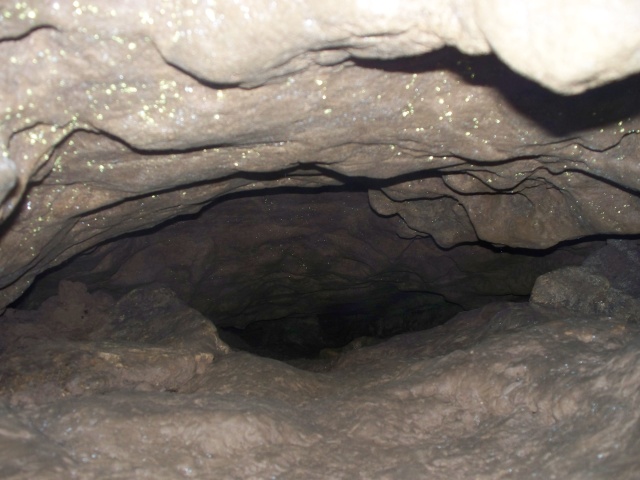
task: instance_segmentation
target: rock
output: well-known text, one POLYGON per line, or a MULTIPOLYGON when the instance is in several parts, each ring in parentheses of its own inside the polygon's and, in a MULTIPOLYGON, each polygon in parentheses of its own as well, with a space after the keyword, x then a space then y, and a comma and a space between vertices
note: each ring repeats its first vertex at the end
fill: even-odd
POLYGON ((603 241, 558 249, 545 255, 532 255, 528 252, 508 251, 497 254, 495 250, 476 245, 463 245, 443 251, 430 239, 399 239, 395 233, 402 221, 399 217, 382 218, 371 211, 364 192, 326 192, 310 194, 290 193, 267 197, 244 197, 221 202, 197 216, 149 233, 120 239, 104 245, 41 277, 21 304, 21 308, 36 308, 54 291, 59 282, 73 280, 88 286, 91 291, 101 289, 116 297, 151 283, 161 284, 171 289, 184 302, 201 312, 217 325, 226 341, 252 351, 282 358, 314 356, 323 348, 340 348, 359 336, 386 338, 401 332, 415 331, 439 325, 461 311, 479 307, 493 301, 526 300, 537 277, 563 265, 580 265, 590 252, 603 246, 603 241))
POLYGON ((73 465, 74 461, 67 453, 63 447, 53 442, 27 420, 23 419, 7 405, 3 404, 0 407, 0 444, 2 448, 0 474, 5 478, 38 478, 61 479, 68 478, 69 470, 73 465))
POLYGON ((564 308, 585 314, 595 314, 618 317, 627 320, 637 322, 640 303, 638 296, 640 289, 640 262, 637 242, 632 241, 610 240, 607 246, 599 250, 586 259, 581 267, 566 267, 540 276, 532 290, 531 299, 533 303, 551 307, 564 308))
POLYGON ((420 332, 398 335, 385 341, 362 337, 341 350, 325 351, 322 360, 291 362, 299 368, 272 360, 226 349, 209 322, 183 304, 165 287, 136 287, 117 301, 102 292, 89 293, 83 283, 62 282, 57 296, 46 301, 39 311, 9 311, 3 316, 1 369, 4 431, 0 463, 11 476, 37 475, 44 479, 75 475, 84 478, 112 477, 120 472, 139 471, 159 479, 179 475, 199 477, 214 469, 222 478, 300 478, 374 476, 382 470, 395 478, 428 474, 434 478, 472 478, 481 470, 491 477, 510 474, 520 477, 581 477, 595 473, 624 479, 635 473, 639 418, 637 384, 640 379, 640 325, 625 318, 629 306, 608 299, 629 298, 638 287, 637 269, 627 268, 640 258, 637 241, 613 241, 593 251, 580 267, 565 267, 539 278, 530 304, 499 302, 459 314, 445 324, 420 332), (28 465, 8 456, 29 448, 28 465), (602 294, 612 308, 603 312, 595 302, 602 294))
MULTIPOLYGON (((43 479, 74 475, 84 478, 103 478, 136 472, 152 478, 201 477, 214 470, 219 478, 335 478, 386 475, 393 478, 474 478, 481 472, 488 477, 570 477, 632 478, 636 471, 639 415, 637 385, 640 380, 639 327, 586 314, 580 322, 530 305, 501 303, 463 314, 445 325, 424 332, 397 336, 381 344, 343 351, 331 370, 315 373, 299 370, 272 360, 241 353, 224 354, 190 382, 189 393, 133 392, 122 383, 103 393, 55 398, 25 410, 4 409, 15 424, 5 431, 0 464, 25 479, 23 472, 35 472, 43 479), (31 438, 28 467, 8 456, 24 447, 27 437, 31 438), (511 312, 528 310, 531 320, 503 328, 511 312), (56 452, 55 464, 46 454, 56 452), (503 327, 494 328, 495 318, 503 327), (28 420, 32 430, 22 426, 28 420)), ((68 368, 82 371, 87 364, 71 363, 68 368)), ((157 365, 166 372, 171 363, 157 365)))
POLYGON ((637 188, 638 76, 573 97, 560 97, 520 77, 492 56, 468 57, 442 46, 451 45, 473 55, 494 51, 517 70, 561 92, 577 92, 638 71, 635 15, 623 15, 633 4, 621 2, 602 10, 599 2, 571 2, 559 10, 533 1, 514 8, 510 2, 403 2, 402 7, 363 2, 316 2, 287 6, 258 0, 247 3, 132 5, 125 2, 85 5, 42 2, 12 5, 0 25, 3 92, 0 128, 0 192, 4 229, 0 244, 0 309, 17 299, 40 273, 113 237, 153 227, 178 216, 195 213, 204 205, 233 192, 334 185, 356 178, 378 212, 403 217, 397 233, 405 238, 431 236, 443 247, 480 241, 502 246, 548 249, 560 242, 597 234, 633 234, 639 231, 637 188), (523 22, 545 18, 524 29, 523 22))
POLYGON ((590 274, 579 267, 568 267, 563 270, 552 272, 539 278, 532 292, 532 302, 540 304, 571 309, 582 313, 601 314, 611 313, 609 309, 608 295, 611 289, 609 282, 603 276, 590 274))
POLYGON ((638 469, 640 358, 638 244, 628 237, 639 234, 640 38, 636 2, 461 0, 388 2, 235 0, 154 2, 33 0, 4 6, 0 20, 0 302, 0 477, 19 479, 216 477, 223 478, 636 478, 638 469), (323 352, 325 359, 288 359, 289 364, 229 349, 209 319, 239 348, 259 350, 275 345, 323 352))
POLYGON ((476 0, 474 4, 479 27, 493 50, 513 69, 556 91, 564 93, 577 93, 609 81, 637 72, 640 66, 640 58, 637 54, 637 46, 640 41, 637 17, 627 14, 634 6, 632 1, 624 1, 613 4, 598 0, 586 2, 575 0, 566 1, 559 5, 551 1, 537 1, 514 3, 507 0, 476 0))
POLYGON ((143 288, 133 291, 117 302, 100 293, 89 294, 81 283, 62 282, 58 296, 49 300, 37 311, 8 311, 3 317, 3 329, 0 344, 3 348, 0 375, 5 379, 0 387, 0 395, 13 405, 32 405, 70 396, 99 394, 115 390, 136 391, 176 391, 204 372, 217 357, 228 353, 229 349, 218 337, 213 324, 179 301, 172 292, 165 288, 143 288))
MULTIPOLYGON (((0 158, 0 204, 14 187, 16 183, 16 179, 15 164, 4 154, 2 158, 0 158)), ((0 218, 0 220, 4 220, 4 218, 0 218)), ((7 212, 6 208, 4 211, 7 212)))

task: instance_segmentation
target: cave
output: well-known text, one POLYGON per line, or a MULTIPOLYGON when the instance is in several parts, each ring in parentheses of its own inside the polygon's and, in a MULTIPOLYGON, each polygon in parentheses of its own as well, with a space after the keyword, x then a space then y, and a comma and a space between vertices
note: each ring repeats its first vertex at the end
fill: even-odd
POLYGON ((640 182, 638 172, 640 117, 640 32, 634 2, 572 2, 487 0, 382 2, 181 1, 171 2, 34 2, 9 4, 0 14, 0 57, 3 61, 0 182, 0 477, 15 479, 124 478, 361 479, 636 478, 640 469, 640 182))
POLYGON ((231 195, 210 204, 198 213, 166 222, 152 229, 123 236, 90 249, 40 276, 12 307, 19 310, 35 310, 57 293, 60 282, 78 282, 91 291, 102 291, 118 299, 133 289, 150 285, 165 286, 214 324, 223 340, 236 349, 290 362, 327 356, 350 344, 371 343, 402 333, 425 330, 442 324, 457 314, 497 302, 526 302, 537 277, 562 266, 580 265, 590 253, 604 245, 604 240, 580 241, 545 250, 511 249, 480 244, 466 245, 443 249, 430 237, 397 234, 405 225, 399 216, 382 217, 372 209, 361 180, 357 189, 346 180, 346 187, 277 189, 231 195))

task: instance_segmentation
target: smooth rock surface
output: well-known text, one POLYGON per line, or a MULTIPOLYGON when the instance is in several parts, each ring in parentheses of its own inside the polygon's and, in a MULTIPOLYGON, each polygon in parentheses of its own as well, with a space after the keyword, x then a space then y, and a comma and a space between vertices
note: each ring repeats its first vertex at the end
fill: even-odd
POLYGON ((640 39, 640 17, 632 13, 640 6, 637 1, 568 0, 560 3, 546 0, 515 2, 508 0, 475 0, 475 5, 478 24, 494 52, 516 71, 556 91, 566 93, 576 93, 637 71, 640 64, 640 57, 637 46, 640 39))

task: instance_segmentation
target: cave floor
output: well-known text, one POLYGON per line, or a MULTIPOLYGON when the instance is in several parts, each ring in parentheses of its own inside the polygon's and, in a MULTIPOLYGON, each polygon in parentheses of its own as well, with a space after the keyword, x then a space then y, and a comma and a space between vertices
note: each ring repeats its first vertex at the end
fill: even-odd
MULTIPOLYGON (((0 386, 0 477, 13 479, 126 478, 242 478, 249 479, 402 478, 459 479, 540 478, 637 478, 637 454, 640 449, 640 331, 638 324, 603 316, 582 315, 532 304, 498 303, 460 314, 444 325, 425 331, 397 336, 378 344, 341 352, 304 370, 278 361, 228 349, 216 336, 212 326, 165 291, 148 290, 116 302, 85 294, 115 312, 113 319, 99 317, 102 310, 59 301, 47 321, 76 315, 94 330, 77 331, 69 326, 63 336, 49 333, 36 339, 37 313, 10 312, 3 318, 5 337, 0 386), (127 313, 148 318, 128 324, 127 313), (153 317, 159 323, 152 330, 147 320, 153 317)), ((83 298, 77 290, 72 298, 83 298)))

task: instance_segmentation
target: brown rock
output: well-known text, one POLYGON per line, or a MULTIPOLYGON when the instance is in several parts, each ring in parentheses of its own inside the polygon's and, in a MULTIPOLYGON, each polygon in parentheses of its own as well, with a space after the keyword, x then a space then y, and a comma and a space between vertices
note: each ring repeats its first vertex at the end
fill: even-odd
POLYGON ((215 358, 229 352, 228 347, 219 339, 212 323, 181 303, 168 289, 136 289, 117 302, 100 293, 88 294, 83 284, 61 281, 59 295, 45 302, 38 311, 29 312, 8 310, 3 317, 2 354, 0 395, 15 405, 37 404, 69 396, 101 394, 113 390, 154 391, 177 391, 207 369, 215 358))
MULTIPOLYGON (((352 5, 269 7, 259 21, 234 4, 206 7, 132 6, 122 3, 99 7, 41 4, 10 11, 1 28, 7 40, 0 49, 0 59, 5 66, 2 128, 3 164, 1 174, 5 231, 0 242, 0 305, 14 301, 39 273, 109 238, 156 225, 173 217, 198 211, 203 204, 232 192, 289 186, 335 185, 347 177, 385 180, 364 182, 376 208, 403 216, 409 228, 401 227, 402 234, 431 235, 444 247, 477 240, 516 247, 547 248, 565 240, 596 234, 637 233, 636 178, 638 78, 574 98, 557 97, 513 74, 493 57, 468 58, 446 49, 407 61, 376 60, 426 52, 447 44, 458 44, 465 52, 487 52, 482 23, 491 20, 482 6, 482 22, 476 23, 474 10, 465 3, 443 6, 435 17, 427 4, 407 2, 400 8, 352 5), (335 25, 336 8, 357 19, 348 32, 335 25), (210 48, 210 39, 222 34, 224 48, 210 48), (253 29, 240 29, 233 20, 258 22, 253 29), (258 42, 247 40, 247 31, 263 39, 258 42), (283 18, 271 35, 261 34, 283 18), (418 16, 434 23, 414 25, 418 16), (357 59, 339 63, 351 54, 357 59)), ((567 80, 572 91, 618 74, 583 70, 567 80)), ((631 68, 634 62, 613 62, 631 68)))
MULTIPOLYGON (((577 321, 522 305, 495 304, 480 311, 466 313, 446 325, 418 334, 402 335, 380 344, 344 352, 331 371, 320 373, 305 372, 268 359, 237 353, 221 357, 191 382, 190 393, 131 392, 125 385, 111 385, 114 391, 59 399, 22 411, 6 410, 15 423, 1 431, 6 447, 0 454, 8 472, 38 472, 39 478, 60 478, 61 473, 93 479, 138 473, 153 478, 202 477, 214 471, 219 478, 335 478, 384 475, 393 478, 473 478, 478 476, 567 477, 633 478, 637 467, 638 414, 637 389, 640 367, 638 327, 587 315, 577 321), (23 447, 30 438, 29 467, 7 456, 23 447), (530 320, 505 326, 505 319, 527 309, 530 320), (38 432, 29 434, 20 423, 27 420, 38 432), (57 452, 55 467, 46 452, 57 452)), ((80 371, 91 365, 74 363, 69 366, 80 371)))
POLYGON ((636 242, 610 240, 607 246, 592 255, 579 267, 567 267, 545 274, 538 278, 532 290, 531 302, 551 307, 564 308, 586 314, 597 314, 616 317, 628 321, 637 322, 640 305, 638 294, 640 287, 640 261, 636 242))
POLYGON ((399 332, 420 330, 440 324, 462 310, 478 307, 492 301, 525 300, 538 276, 564 265, 580 265, 590 250, 601 247, 602 243, 563 248, 540 256, 514 251, 497 254, 495 250, 477 245, 463 245, 450 250, 442 250, 430 239, 399 239, 396 233, 402 220, 397 217, 383 218, 372 212, 364 192, 326 192, 320 193, 283 193, 275 196, 238 198, 220 203, 189 220, 178 222, 148 234, 125 238, 106 244, 41 278, 21 306, 34 308, 55 291, 60 280, 74 280, 87 285, 90 290, 105 289, 117 296, 141 286, 156 283, 169 287, 184 301, 214 321, 224 334, 238 334, 258 351, 281 350, 295 356, 313 354, 324 348, 338 348, 360 336, 388 337, 399 332))
POLYGON ((635 2, 462 0, 432 2, 219 0, 54 2, 37 0, 7 4, 0 13, 0 286, 0 324, 0 477, 5 478, 305 478, 636 478, 638 469, 640 362, 637 317, 640 284, 638 242, 610 239, 640 233, 639 111, 640 32, 635 2), (326 359, 291 359, 289 364, 229 350, 206 315, 214 320, 238 346, 260 352, 288 342, 295 349, 324 349, 326 359), (529 294, 538 275, 530 303, 508 303, 529 294), (397 332, 436 327, 378 342, 397 332), (350 344, 361 348, 341 348, 353 337, 374 339, 350 344))

